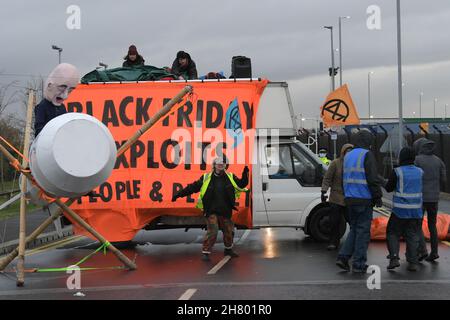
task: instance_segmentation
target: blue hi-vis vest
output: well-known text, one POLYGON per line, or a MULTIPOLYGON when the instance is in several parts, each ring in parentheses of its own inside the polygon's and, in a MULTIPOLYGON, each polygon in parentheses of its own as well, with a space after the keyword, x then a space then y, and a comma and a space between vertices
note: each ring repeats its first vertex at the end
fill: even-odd
POLYGON ((406 166, 401 166, 394 169, 397 177, 397 185, 393 197, 393 211, 396 216, 400 218, 413 218, 417 219, 422 218, 423 214, 422 207, 422 180, 423 170, 413 165, 408 165, 406 166))
POLYGON ((343 177, 344 193, 346 198, 372 199, 372 196, 368 186, 365 173, 364 162, 366 156, 368 152, 368 150, 361 148, 356 148, 351 151, 345 155, 344 159, 343 172, 343 177))

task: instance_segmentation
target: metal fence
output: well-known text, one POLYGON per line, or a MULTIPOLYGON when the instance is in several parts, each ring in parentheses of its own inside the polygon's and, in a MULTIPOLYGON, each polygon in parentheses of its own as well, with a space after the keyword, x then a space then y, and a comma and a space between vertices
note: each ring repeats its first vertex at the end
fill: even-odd
MULTIPOLYGON (((395 124, 383 124, 381 125, 368 125, 347 127, 337 135, 336 148, 336 153, 338 156, 342 147, 345 143, 354 143, 355 139, 355 131, 363 127, 371 130, 376 138, 372 150, 376 157, 379 174, 387 178, 395 165, 397 165, 398 161, 396 152, 381 152, 380 149, 388 137, 391 131, 395 128, 395 124)), ((406 142, 408 146, 412 146, 413 142, 420 138, 424 137, 435 142, 435 147, 434 151, 435 155, 442 159, 447 169, 447 182, 442 191, 446 192, 450 192, 450 130, 447 124, 431 124, 425 128, 419 124, 407 124, 404 131, 406 142)), ((328 159, 333 159, 334 149, 334 144, 331 136, 328 132, 321 131, 318 137, 318 147, 328 149, 328 159)), ((299 134, 298 139, 302 142, 308 145, 310 149, 314 152, 316 151, 316 143, 309 137, 315 137, 315 132, 303 130, 299 134)))

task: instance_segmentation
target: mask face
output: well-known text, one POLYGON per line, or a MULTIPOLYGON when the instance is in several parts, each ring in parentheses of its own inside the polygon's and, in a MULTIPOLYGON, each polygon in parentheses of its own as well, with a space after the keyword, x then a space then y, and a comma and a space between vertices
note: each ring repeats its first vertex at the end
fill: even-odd
POLYGON ((319 157, 325 157, 326 155, 326 153, 319 153, 319 157))
POLYGON ((66 63, 62 63, 55 68, 51 73, 47 79, 45 87, 44 94, 45 98, 50 101, 56 106, 61 106, 67 98, 71 91, 75 88, 79 81, 80 77, 78 70, 72 65, 66 63))

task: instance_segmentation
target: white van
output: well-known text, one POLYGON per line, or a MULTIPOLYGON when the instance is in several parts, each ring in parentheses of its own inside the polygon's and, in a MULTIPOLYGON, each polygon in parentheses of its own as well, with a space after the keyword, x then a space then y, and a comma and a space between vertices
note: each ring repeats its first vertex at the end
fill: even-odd
MULTIPOLYGON (((299 228, 318 241, 328 241, 330 232, 328 203, 321 203, 321 185, 324 174, 327 168, 316 155, 307 147, 295 138, 298 131, 287 82, 269 82, 261 96, 256 117, 256 125, 257 133, 254 146, 252 173, 252 215, 253 219, 252 228, 283 227, 299 228)), ((162 216, 158 224, 153 223, 145 228, 148 230, 161 228, 202 226, 202 220, 189 217, 162 216)), ((341 226, 341 236, 345 233, 346 225, 344 221, 341 226)), ((247 226, 237 225, 239 229, 247 226)))
MULTIPOLYGON (((256 99, 251 111, 248 103, 243 102, 245 114, 255 130, 252 152, 251 192, 245 195, 245 208, 241 207, 245 212, 245 219, 240 219, 239 212, 234 217, 237 228, 289 227, 301 229, 318 241, 328 241, 330 229, 328 215, 328 204, 321 202, 321 183, 326 168, 317 156, 295 138, 298 132, 287 82, 268 82, 258 79, 222 79, 214 80, 170 81, 111 83, 93 83, 81 85, 72 93, 67 102, 68 112, 86 112, 98 118, 111 130, 117 144, 151 116, 164 101, 187 84, 193 85, 194 93, 199 93, 189 106, 181 107, 157 129, 146 134, 135 148, 131 148, 131 160, 121 159, 117 163, 109 184, 101 185, 98 193, 103 194, 101 199, 83 199, 73 209, 102 233, 112 239, 131 239, 139 229, 153 230, 157 229, 205 227, 205 222, 199 210, 194 208, 195 197, 178 201, 175 205, 170 202, 176 184, 166 185, 175 178, 186 175, 185 167, 164 167, 164 162, 154 162, 155 143, 151 139, 156 135, 159 140, 171 138, 172 131, 170 125, 175 124, 179 130, 193 129, 194 120, 202 119, 203 123, 218 123, 223 130, 223 116, 230 111, 218 110, 215 93, 227 92, 221 103, 226 107, 234 99, 243 98, 246 93, 239 97, 239 89, 262 85, 258 103, 256 99), (146 175, 159 176, 158 188, 165 189, 164 199, 141 198, 153 191, 147 189, 152 182, 140 178, 146 175), (126 176, 130 172, 134 178, 117 181, 116 177, 126 176), (111 201, 111 193, 123 193, 111 201), (222 120, 216 121, 212 118, 219 113, 222 120)), ((205 172, 205 165, 200 171, 197 166, 194 172, 190 172, 189 179, 182 179, 183 184, 205 172)), ((340 231, 345 232, 345 221, 340 231)), ((172 141, 165 140, 165 147, 172 141)))

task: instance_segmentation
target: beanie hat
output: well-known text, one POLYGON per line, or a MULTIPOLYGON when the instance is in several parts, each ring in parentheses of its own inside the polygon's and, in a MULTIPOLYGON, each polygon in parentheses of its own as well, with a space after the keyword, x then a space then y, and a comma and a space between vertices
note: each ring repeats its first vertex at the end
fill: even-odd
POLYGON ((128 55, 136 55, 138 54, 137 49, 135 45, 131 45, 129 48, 128 53, 128 55))
POLYGON ((400 165, 405 164, 410 164, 414 163, 415 158, 415 154, 412 148, 408 147, 405 147, 401 149, 399 155, 399 161, 400 165))
POLYGON ((183 51, 179 51, 177 54, 176 58, 179 59, 186 59, 190 60, 190 55, 187 53, 183 51))

